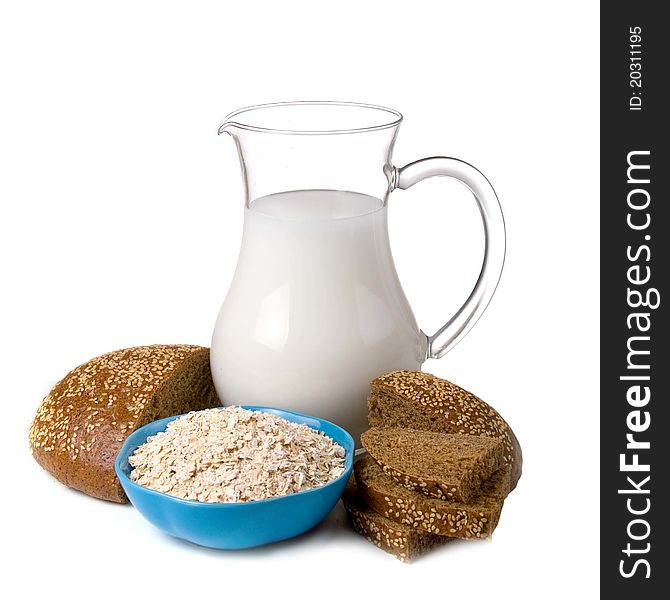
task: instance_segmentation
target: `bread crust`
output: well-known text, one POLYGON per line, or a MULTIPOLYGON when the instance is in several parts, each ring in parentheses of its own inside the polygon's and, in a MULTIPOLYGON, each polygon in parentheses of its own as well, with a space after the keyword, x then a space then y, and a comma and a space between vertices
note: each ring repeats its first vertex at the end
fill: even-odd
POLYGON ((354 529, 371 543, 394 556, 404 562, 409 562, 434 546, 449 541, 449 538, 429 533, 420 529, 397 523, 371 510, 365 503, 357 489, 354 477, 352 476, 342 497, 343 503, 354 529))
POLYGON ((93 359, 75 368, 56 384, 42 402, 30 427, 29 444, 35 460, 58 480, 68 486, 100 499, 123 503, 128 501, 114 472, 114 461, 126 437, 137 428, 158 418, 219 405, 209 371, 209 349, 191 345, 152 345, 118 350, 93 359))
POLYGON ((496 474, 485 484, 481 495, 469 504, 429 498, 418 492, 408 490, 384 473, 371 457, 365 456, 353 466, 358 489, 367 505, 374 511, 395 522, 412 527, 416 527, 433 534, 444 536, 471 539, 485 538, 491 535, 498 523, 504 501, 504 487, 509 485, 509 466, 496 474))
POLYGON ((370 427, 398 427, 420 429, 442 433, 465 434, 501 438, 505 445, 505 463, 511 466, 510 491, 515 488, 522 472, 522 453, 520 445, 512 429, 496 410, 475 395, 446 380, 425 372, 400 370, 385 374, 371 382, 371 392, 368 401, 370 427))

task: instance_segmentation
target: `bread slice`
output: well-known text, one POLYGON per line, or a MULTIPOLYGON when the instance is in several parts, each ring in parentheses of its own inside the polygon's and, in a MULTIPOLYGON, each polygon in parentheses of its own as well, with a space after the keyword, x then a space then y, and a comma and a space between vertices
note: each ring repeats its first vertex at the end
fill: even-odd
POLYGON ((369 456, 365 456, 354 465, 355 476, 358 489, 366 503, 372 510, 397 523, 438 535, 468 539, 489 537, 498 523, 504 501, 505 493, 509 485, 510 468, 507 467, 499 471, 483 484, 480 495, 468 503, 429 498, 418 492, 409 490, 384 473, 379 465, 369 456))
POLYGON ((516 486, 522 472, 522 452, 518 441, 512 430, 502 417, 488 404, 469 392, 448 381, 427 373, 416 371, 395 371, 375 379, 371 384, 371 393, 368 399, 369 414, 368 419, 371 427, 393 427, 410 428, 449 434, 461 434, 502 438, 505 448, 505 463, 511 467, 510 491, 516 486))
POLYGON ((444 543, 450 539, 446 537, 433 534, 405 524, 399 524, 379 514, 368 507, 357 489, 355 479, 352 475, 342 497, 343 503, 355 530, 373 544, 404 562, 408 562, 427 551, 435 545, 444 543))
POLYGON ((383 471, 405 487, 435 498, 467 502, 480 493, 481 484, 505 465, 504 454, 504 445, 501 439, 488 437, 457 434, 446 434, 410 429, 374 427, 362 434, 361 441, 370 456, 381 466, 383 471))
POLYGON ((64 484, 98 498, 118 502, 128 502, 114 471, 114 460, 126 437, 135 429, 154 420, 191 411, 220 406, 211 378, 208 348, 189 345, 154 345, 119 350, 96 358, 76 368, 56 384, 40 405, 29 431, 29 442, 34 457, 39 464, 64 484))

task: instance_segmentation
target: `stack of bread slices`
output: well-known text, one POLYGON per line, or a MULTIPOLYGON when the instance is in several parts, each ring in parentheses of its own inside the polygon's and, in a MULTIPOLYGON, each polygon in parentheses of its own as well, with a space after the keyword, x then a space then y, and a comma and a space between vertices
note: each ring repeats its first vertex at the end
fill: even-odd
POLYGON ((372 381, 368 403, 370 429, 360 437, 366 454, 357 461, 343 500, 355 529, 374 544, 406 562, 433 546, 455 538, 476 539, 489 537, 497 526, 505 498, 515 487, 521 474, 522 456, 519 444, 511 428, 491 406, 458 386, 429 374, 415 371, 395 371, 372 381))

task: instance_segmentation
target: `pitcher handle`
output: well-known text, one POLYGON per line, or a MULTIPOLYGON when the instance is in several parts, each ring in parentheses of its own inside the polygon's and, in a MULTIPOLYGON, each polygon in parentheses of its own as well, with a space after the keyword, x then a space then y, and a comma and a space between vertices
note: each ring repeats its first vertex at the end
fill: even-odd
POLYGON ((496 193, 488 180, 478 169, 461 160, 445 157, 432 157, 418 160, 393 171, 392 189, 406 189, 423 180, 435 176, 445 176, 458 180, 471 191, 478 205, 484 227, 485 247, 483 262, 476 284, 466 301, 451 319, 433 335, 427 336, 427 358, 441 358, 465 336, 478 320, 488 305, 495 291, 501 275, 505 258, 506 244, 505 226, 503 214, 496 193))

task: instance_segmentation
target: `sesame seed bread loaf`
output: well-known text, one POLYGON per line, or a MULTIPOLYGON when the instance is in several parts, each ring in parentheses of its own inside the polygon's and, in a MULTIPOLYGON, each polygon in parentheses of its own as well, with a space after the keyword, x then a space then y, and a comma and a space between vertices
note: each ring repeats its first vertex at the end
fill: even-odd
POLYGON ((365 456, 353 465, 358 489, 363 499, 370 508, 381 515, 400 524, 418 528, 437 535, 469 539, 484 538, 491 535, 498 523, 504 501, 505 489, 509 486, 510 468, 507 467, 499 471, 483 484, 481 493, 469 503, 463 503, 426 497, 419 492, 409 490, 384 473, 379 465, 369 456, 365 456))
POLYGON ((511 466, 510 492, 516 485, 522 472, 522 452, 518 441, 512 430, 502 417, 488 404, 474 395, 452 383, 427 373, 416 371, 394 371, 372 381, 368 405, 369 410, 368 419, 371 427, 392 427, 411 428, 442 433, 493 437, 502 439, 505 446, 505 462, 511 466))
POLYGON ((367 506, 356 488, 355 478, 351 476, 342 498, 343 503, 355 530, 373 544, 404 562, 409 562, 434 546, 450 540, 450 538, 439 536, 405 524, 396 523, 372 510, 367 506))
POLYGON ((492 474, 505 466, 503 441, 498 438, 457 434, 446 434, 410 429, 373 427, 361 435, 361 441, 368 453, 381 467, 383 472, 408 489, 418 491, 429 497, 467 502, 481 493, 481 486, 492 474))
POLYGON ((126 437, 135 429, 154 420, 186 412, 219 406, 210 373, 208 348, 189 345, 153 345, 120 350, 103 355, 77 367, 56 384, 42 402, 30 427, 29 442, 34 457, 41 466, 66 485, 98 498, 118 502, 128 502, 114 471, 114 460, 126 437))

